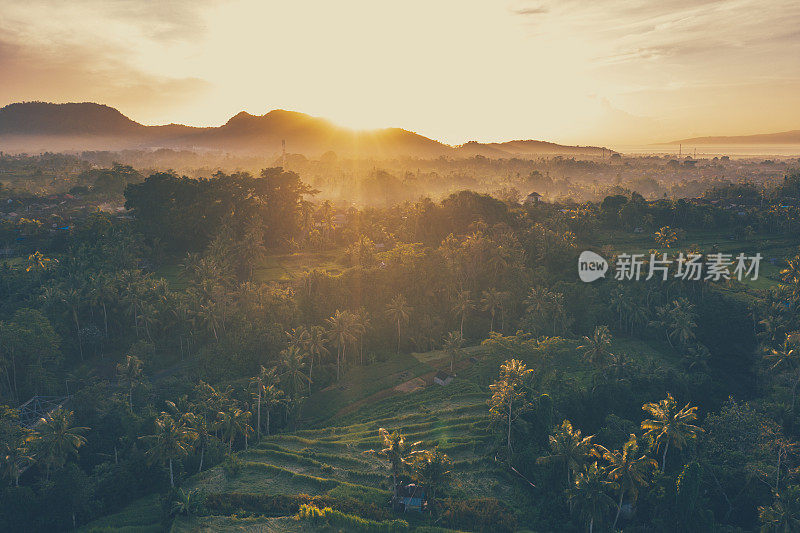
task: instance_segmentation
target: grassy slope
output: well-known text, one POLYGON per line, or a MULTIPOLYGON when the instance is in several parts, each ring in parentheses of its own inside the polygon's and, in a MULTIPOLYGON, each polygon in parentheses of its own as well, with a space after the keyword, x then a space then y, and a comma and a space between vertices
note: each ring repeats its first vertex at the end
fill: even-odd
MULTIPOLYGON (((447 387, 432 385, 427 378, 425 387, 406 393, 394 390, 396 384, 422 376, 429 378, 436 369, 449 367, 449 359, 441 352, 398 356, 390 361, 350 370, 339 387, 315 393, 307 404, 326 406, 317 410, 318 417, 311 428, 265 438, 257 445, 237 454, 243 465, 238 475, 228 476, 220 465, 187 480, 183 487, 186 491, 196 488, 207 493, 226 493, 282 495, 306 494, 334 498, 351 498, 383 507, 390 497, 390 482, 387 465, 365 451, 378 447, 378 428, 399 429, 411 440, 421 440, 425 449, 438 445, 454 462, 454 494, 460 498, 496 497, 514 506, 517 494, 526 489, 512 480, 487 457, 488 415, 486 404, 488 393, 479 384, 496 375, 499 361, 479 348, 470 348, 468 355, 478 357, 473 365, 466 356, 456 367, 457 378, 447 387), (393 390, 389 396, 374 396, 382 387, 393 390), (361 400, 353 411, 343 411, 341 407, 361 400)), ((175 521, 172 528, 174 532, 205 531, 254 531, 287 532, 314 531, 309 525, 289 517, 263 517, 243 512, 228 516, 183 517, 175 521)), ((159 522, 157 500, 141 500, 122 512, 97 521, 83 531, 130 531, 139 529, 125 529, 130 523, 147 531, 157 531, 159 522), (120 529, 108 528, 112 524, 120 529)), ((614 339, 614 350, 623 350, 633 358, 653 361, 665 367, 676 364, 674 355, 664 346, 653 346, 630 339, 614 339)), ((558 358, 565 376, 582 382, 589 379, 590 371, 572 347, 558 358)))

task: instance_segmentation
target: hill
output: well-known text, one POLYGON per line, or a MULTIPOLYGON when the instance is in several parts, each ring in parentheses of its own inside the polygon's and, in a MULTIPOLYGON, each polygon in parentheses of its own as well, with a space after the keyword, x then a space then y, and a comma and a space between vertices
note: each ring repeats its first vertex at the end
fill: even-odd
POLYGON ((736 144, 769 144, 773 145, 786 144, 800 144, 800 130, 792 130, 783 132, 737 136, 710 136, 676 140, 666 144, 713 144, 717 145, 736 144))
POLYGON ((198 128, 175 124, 159 126, 147 126, 130 119, 114 108, 96 103, 78 103, 56 104, 40 102, 10 104, 0 109, 0 149, 8 151, 33 151, 44 150, 59 151, 105 149, 109 150, 163 148, 216 150, 228 152, 270 154, 280 153, 284 140, 289 151, 315 157, 329 151, 350 157, 383 158, 406 156, 425 158, 454 157, 532 158, 544 155, 599 155, 604 148, 567 146, 541 141, 513 141, 506 143, 483 143, 471 142, 456 148, 402 128, 389 128, 361 131, 340 127, 324 119, 293 111, 274 110, 262 115, 240 112, 219 127, 198 128))

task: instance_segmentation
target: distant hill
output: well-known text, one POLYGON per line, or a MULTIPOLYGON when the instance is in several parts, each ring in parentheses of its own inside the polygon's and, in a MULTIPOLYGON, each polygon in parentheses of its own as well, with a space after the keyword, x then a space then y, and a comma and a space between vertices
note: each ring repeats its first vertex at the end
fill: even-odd
POLYGON ((692 138, 673 141, 665 144, 708 144, 720 145, 733 144, 770 144, 774 145, 787 144, 800 144, 800 130, 785 131, 787 132, 748 135, 738 136, 712 136, 692 138))
POLYGON ((231 152, 272 154, 281 151, 281 142, 285 140, 288 151, 314 157, 331 150, 341 155, 380 158, 402 156, 429 158, 442 156, 453 157, 472 157, 479 155, 492 158, 533 157, 544 155, 599 155, 604 148, 567 146, 540 141, 513 141, 505 143, 482 143, 472 142, 453 147, 407 130, 397 128, 357 131, 338 126, 324 119, 293 111, 274 110, 260 116, 241 112, 219 127, 198 128, 175 124, 160 126, 146 126, 132 120, 112 107, 94 103, 77 103, 59 104, 32 102, 11 104, 0 109, 0 150, 11 151, 121 149, 151 148, 201 149, 231 152))

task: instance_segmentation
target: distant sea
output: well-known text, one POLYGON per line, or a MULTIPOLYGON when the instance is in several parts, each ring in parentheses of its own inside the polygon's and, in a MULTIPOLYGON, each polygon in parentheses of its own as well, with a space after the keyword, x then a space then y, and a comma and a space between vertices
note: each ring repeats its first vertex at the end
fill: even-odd
POLYGON ((727 156, 734 158, 763 158, 770 157, 791 158, 800 157, 800 144, 785 145, 749 144, 717 145, 706 144, 698 145, 678 145, 655 144, 651 145, 622 145, 612 146, 613 149, 624 154, 639 155, 649 154, 678 156, 679 152, 684 157, 688 156, 702 158, 709 158, 727 156))

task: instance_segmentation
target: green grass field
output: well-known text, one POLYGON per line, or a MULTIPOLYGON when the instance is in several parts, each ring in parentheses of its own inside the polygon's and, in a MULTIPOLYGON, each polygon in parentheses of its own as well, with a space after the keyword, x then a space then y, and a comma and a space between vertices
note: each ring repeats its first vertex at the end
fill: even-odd
MULTIPOLYGON (((318 269, 335 275, 341 273, 345 268, 342 262, 342 250, 337 250, 317 252, 301 252, 286 254, 271 254, 264 258, 254 270, 254 281, 262 283, 277 281, 290 281, 306 271, 318 269)), ((170 287, 176 290, 186 288, 187 284, 181 273, 182 268, 178 262, 160 266, 155 273, 156 277, 164 278, 169 283, 170 287)))
MULTIPOLYGON (((676 252, 689 246, 696 247, 703 253, 727 253, 735 255, 742 252, 749 256, 758 253, 762 255, 758 280, 744 279, 743 283, 750 289, 765 289, 775 287, 779 282, 778 274, 785 263, 786 258, 796 254, 800 245, 800 239, 793 237, 779 237, 764 235, 756 235, 738 240, 732 239, 729 232, 711 231, 694 231, 689 233, 671 248, 676 252)), ((599 241, 609 246, 616 252, 647 254, 652 248, 664 252, 656 243, 652 234, 648 233, 639 234, 616 232, 603 232, 599 241)))

